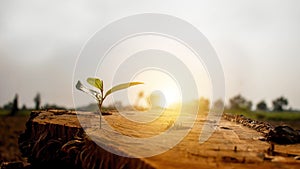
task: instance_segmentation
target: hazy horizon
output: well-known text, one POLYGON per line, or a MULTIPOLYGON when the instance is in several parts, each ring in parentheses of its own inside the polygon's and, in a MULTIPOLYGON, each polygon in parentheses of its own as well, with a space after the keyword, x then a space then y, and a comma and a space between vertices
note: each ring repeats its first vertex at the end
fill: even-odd
POLYGON ((82 0, 68 1, 43 1, 31 0, 27 1, 3 0, 0 4, 0 61, 1 86, 0 105, 2 106, 13 99, 15 94, 18 93, 20 102, 19 107, 23 104, 33 108, 35 95, 39 92, 42 98, 42 105, 47 103, 73 107, 72 89, 73 85, 72 76, 77 57, 84 44, 93 34, 104 26, 123 17, 141 13, 159 13, 171 15, 185 20, 193 25, 206 36, 217 53, 223 68, 226 87, 226 101, 235 95, 240 94, 252 101, 254 106, 261 100, 266 100, 270 108, 271 101, 280 96, 284 96, 288 99, 290 107, 300 109, 300 80, 299 76, 300 68, 300 50, 299 46, 300 42, 300 1, 294 0, 281 1, 277 0, 268 0, 264 1, 252 0, 239 1, 231 0, 225 2, 220 0, 206 1, 192 1, 186 2, 170 0, 163 1, 155 0, 150 2, 138 0, 122 1, 111 0, 107 1, 91 1, 87 2, 82 0))

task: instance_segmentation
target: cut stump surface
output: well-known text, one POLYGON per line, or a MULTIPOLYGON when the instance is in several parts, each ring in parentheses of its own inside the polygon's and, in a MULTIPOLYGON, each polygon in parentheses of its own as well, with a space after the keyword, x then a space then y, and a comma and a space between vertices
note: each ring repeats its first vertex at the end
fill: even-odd
MULTIPOLYGON (((57 166, 70 168, 157 168, 250 168, 261 168, 265 169, 270 168, 300 168, 300 144, 286 145, 275 145, 275 151, 271 154, 267 151, 270 146, 267 142, 258 140, 263 134, 239 124, 222 119, 216 126, 216 130, 206 142, 200 144, 198 140, 201 133, 201 128, 206 121, 204 116, 198 116, 196 122, 186 137, 177 145, 164 153, 150 157, 144 158, 130 158, 116 155, 100 147, 85 133, 90 131, 85 125, 85 120, 89 123, 99 119, 99 114, 91 113, 77 113, 73 111, 51 110, 46 111, 38 111, 32 112, 29 120, 26 125, 27 129, 20 137, 19 142, 21 152, 33 166, 52 168, 57 166), (80 120, 78 120, 78 115, 81 115, 80 120)), ((116 111, 111 115, 103 117, 107 123, 120 132, 128 136, 140 138, 147 138, 159 134, 162 130, 170 125, 170 121, 158 121, 154 128, 150 126, 135 125, 127 119, 122 117, 116 111)), ((117 149, 127 155, 133 153, 130 151, 134 145, 130 145, 120 142, 121 143, 109 145, 114 149, 117 149)), ((153 148, 158 147, 155 142, 153 148)), ((144 151, 150 151, 146 147, 144 151)), ((112 139, 111 142, 116 141, 112 139)))

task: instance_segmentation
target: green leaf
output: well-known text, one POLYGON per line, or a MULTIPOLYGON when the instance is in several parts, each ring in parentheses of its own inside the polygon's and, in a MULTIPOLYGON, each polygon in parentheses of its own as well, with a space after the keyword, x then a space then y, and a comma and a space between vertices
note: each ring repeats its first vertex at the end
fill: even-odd
POLYGON ((101 100, 101 94, 98 92, 91 89, 89 89, 83 85, 79 80, 76 85, 76 88, 81 91, 86 93, 94 97, 97 101, 100 100, 101 100))
POLYGON ((103 81, 97 78, 87 78, 87 82, 91 85, 101 90, 102 92, 103 90, 103 81))
POLYGON ((105 98, 110 94, 117 91, 128 88, 135 85, 144 84, 141 82, 130 82, 128 83, 120 84, 116 86, 115 86, 106 92, 105 96, 103 97, 105 98))

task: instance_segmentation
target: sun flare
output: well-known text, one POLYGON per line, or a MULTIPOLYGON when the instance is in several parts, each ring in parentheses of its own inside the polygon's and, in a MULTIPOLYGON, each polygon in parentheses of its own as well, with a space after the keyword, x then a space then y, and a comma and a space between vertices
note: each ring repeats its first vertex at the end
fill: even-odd
POLYGON ((176 102, 180 102, 181 100, 181 90, 179 86, 175 80, 171 75, 164 71, 159 69, 147 69, 139 72, 133 77, 132 81, 143 81, 145 85, 137 87, 133 92, 132 90, 129 94, 129 100, 134 101, 136 96, 138 96, 138 92, 143 92, 144 98, 141 98, 141 101, 133 103, 131 104, 139 104, 139 106, 149 107, 162 107, 166 108, 172 104, 176 102))

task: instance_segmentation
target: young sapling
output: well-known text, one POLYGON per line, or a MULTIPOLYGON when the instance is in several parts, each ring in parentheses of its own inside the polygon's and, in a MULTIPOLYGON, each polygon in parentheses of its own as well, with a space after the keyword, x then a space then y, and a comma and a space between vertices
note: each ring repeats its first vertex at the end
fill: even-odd
POLYGON ((143 82, 131 82, 120 84, 115 86, 110 89, 104 94, 103 80, 101 80, 97 78, 93 78, 89 77, 91 78, 87 78, 87 82, 92 86, 98 89, 100 91, 96 91, 92 89, 90 89, 86 87, 79 81, 77 82, 76 87, 77 89, 90 95, 97 101, 99 110, 100 112, 100 128, 101 128, 102 110, 102 106, 103 102, 107 97, 109 95, 117 91, 131 87, 136 85, 143 84, 143 82))

